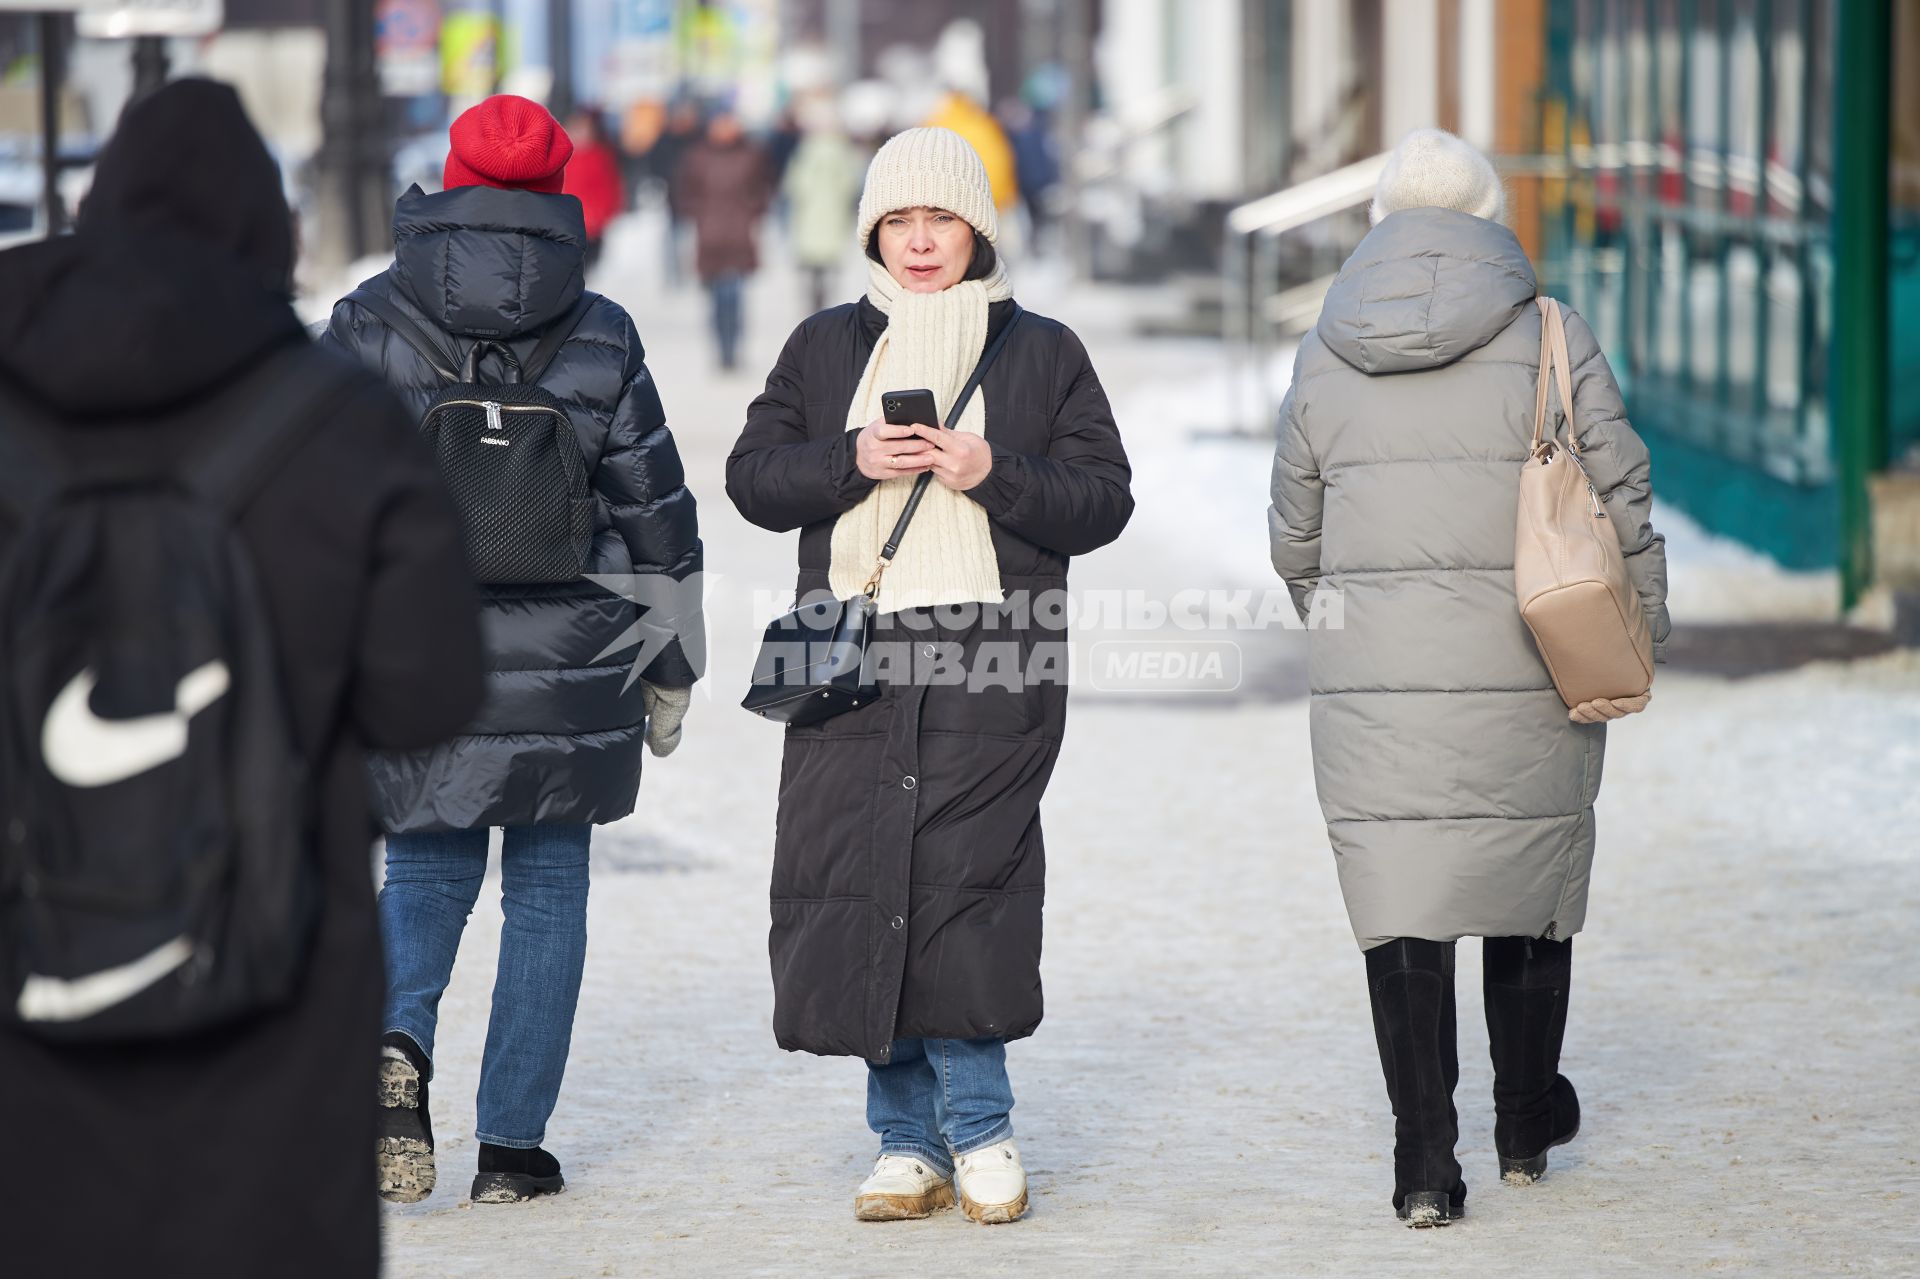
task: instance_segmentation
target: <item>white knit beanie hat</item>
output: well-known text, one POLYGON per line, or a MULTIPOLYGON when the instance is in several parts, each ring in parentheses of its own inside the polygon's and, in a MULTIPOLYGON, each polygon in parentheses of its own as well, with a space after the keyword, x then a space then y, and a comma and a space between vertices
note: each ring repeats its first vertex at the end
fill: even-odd
POLYGON ((898 133, 878 150, 868 169, 859 207, 858 243, 864 251, 874 227, 887 215, 898 210, 922 206, 944 209, 962 218, 990 243, 997 242, 998 218, 984 164, 974 149, 959 134, 946 128, 920 127, 898 133))
POLYGON ((1504 220, 1506 204, 1504 187, 1490 161, 1478 149, 1453 134, 1436 128, 1421 128, 1408 133, 1393 150, 1377 184, 1369 219, 1376 225, 1391 213, 1419 207, 1443 207, 1493 221, 1504 220))

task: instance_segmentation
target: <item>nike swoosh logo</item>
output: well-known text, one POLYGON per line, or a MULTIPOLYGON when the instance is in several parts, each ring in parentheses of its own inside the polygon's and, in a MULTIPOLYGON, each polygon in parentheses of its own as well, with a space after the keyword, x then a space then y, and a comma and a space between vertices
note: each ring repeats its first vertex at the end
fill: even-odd
POLYGON ((92 788, 128 780, 185 754, 190 719, 228 691, 230 679, 227 666, 216 659, 188 673, 176 686, 175 711, 121 720, 106 720, 94 714, 90 702, 98 679, 91 667, 78 672, 53 701, 44 723, 41 745, 43 759, 54 777, 71 788, 92 788))
POLYGON ((17 1004, 17 1015, 24 1022, 69 1022, 85 1019, 124 1001, 150 987, 191 959, 195 950, 190 939, 184 935, 166 943, 139 959, 73 980, 31 973, 24 983, 17 1004))

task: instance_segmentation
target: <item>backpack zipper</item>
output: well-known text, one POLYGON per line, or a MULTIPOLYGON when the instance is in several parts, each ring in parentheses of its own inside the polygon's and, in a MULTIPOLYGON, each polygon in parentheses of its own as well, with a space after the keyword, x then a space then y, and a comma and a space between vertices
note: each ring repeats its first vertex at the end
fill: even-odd
POLYGON ((485 412, 486 426, 481 439, 484 444, 511 445, 511 440, 504 435, 503 415, 507 413, 521 413, 552 414, 553 410, 539 405, 511 405, 493 401, 467 400, 447 400, 440 403, 439 408, 456 406, 480 408, 485 412))
POLYGON ((471 400, 445 400, 438 403, 440 408, 456 406, 481 408, 487 412, 490 424, 497 421, 501 413, 541 413, 552 414, 556 411, 545 406, 504 404, 499 402, 471 400))

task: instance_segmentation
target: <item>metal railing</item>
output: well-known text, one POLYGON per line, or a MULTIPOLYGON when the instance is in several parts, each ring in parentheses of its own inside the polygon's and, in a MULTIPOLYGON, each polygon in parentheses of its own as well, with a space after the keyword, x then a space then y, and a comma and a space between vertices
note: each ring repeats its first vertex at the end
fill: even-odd
POLYGON ((1092 156, 1082 152, 1074 158, 1082 181, 1091 184, 1121 177, 1135 147, 1169 130, 1193 113, 1195 106, 1193 95, 1184 89, 1165 86, 1136 104, 1130 116, 1118 122, 1118 131, 1109 141, 1102 155, 1092 156))
MULTIPOLYGON (((1226 217, 1222 250, 1222 334, 1230 365, 1229 410, 1234 431, 1253 434, 1273 431, 1278 409, 1268 368, 1278 346, 1276 319, 1267 295, 1277 289, 1280 239, 1287 233, 1365 204, 1371 197, 1388 157, 1384 152, 1236 207, 1226 217), (1253 418, 1246 415, 1245 383, 1250 369, 1258 389, 1253 418)), ((1299 313, 1304 304, 1318 309, 1311 298, 1302 299, 1298 290, 1289 290, 1288 312, 1299 313)), ((1305 287, 1324 295, 1324 280, 1305 287)))
POLYGON ((1716 533, 1748 543, 1794 569, 1839 566, 1849 606, 1868 578, 1867 475, 1888 462, 1888 291, 1898 268, 1887 256, 1886 137, 1859 148, 1886 117, 1889 0, 1763 0, 1742 4, 1594 5, 1561 0, 1550 6, 1541 112, 1543 149, 1559 157, 1565 171, 1542 185, 1541 285, 1577 307, 1605 349, 1637 428, 1652 450, 1657 492, 1716 533))

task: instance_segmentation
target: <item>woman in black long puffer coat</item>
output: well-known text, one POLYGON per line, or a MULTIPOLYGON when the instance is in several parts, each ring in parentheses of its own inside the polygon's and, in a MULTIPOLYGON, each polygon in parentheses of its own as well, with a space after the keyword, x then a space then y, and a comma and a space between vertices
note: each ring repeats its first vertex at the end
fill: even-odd
POLYGON ((425 1198, 437 1180, 426 1100, 438 1004, 486 868, 490 827, 504 827, 501 860, 504 929, 477 1108, 480 1169, 471 1194, 477 1202, 507 1202, 561 1189, 559 1162, 539 1147, 561 1086, 585 960, 589 831, 634 811, 644 744, 659 756, 673 750, 704 654, 695 582, 702 560, 694 503, 632 320, 618 304, 583 291, 584 217, 578 199, 560 193, 571 141, 542 106, 503 95, 474 107, 455 122, 443 193, 407 192, 396 206, 394 267, 360 287, 376 299, 372 308, 350 296, 336 307, 327 338, 380 372, 418 418, 448 381, 388 320, 395 317, 437 346, 451 369, 483 340, 512 352, 512 365, 491 348, 477 364, 482 383, 507 382, 556 326, 574 325, 536 383, 566 405, 593 493, 595 530, 583 580, 554 585, 487 586, 482 603, 489 662, 487 702, 464 736, 434 751, 379 756, 373 769, 377 811, 389 836, 381 915, 389 969, 380 1161, 383 1193, 399 1202, 425 1198))
POLYGON ((976 1221, 1012 1221, 1026 1209, 1026 1182, 1013 1141, 1004 1042, 1031 1034, 1043 1015, 1039 974, 1044 866, 1039 807, 1061 743, 1066 707, 1064 630, 1056 627, 1069 558, 1114 540, 1131 516, 1130 471, 1106 397, 1079 340, 1059 323, 1019 311, 993 246, 998 224, 981 160, 954 132, 916 128, 893 139, 875 157, 861 202, 860 236, 871 262, 867 297, 807 319, 790 339, 728 462, 728 493, 748 520, 775 531, 801 530, 798 591, 847 597, 862 588, 918 474, 935 478, 880 586, 876 648, 895 658, 880 701, 786 735, 771 898, 776 1037, 783 1047, 868 1060, 868 1121, 880 1138, 880 1160, 855 1199, 862 1220, 920 1216, 958 1200, 976 1221), (1007 342, 953 431, 879 422, 882 393, 926 387, 946 415, 986 349, 1004 334, 1007 342))

